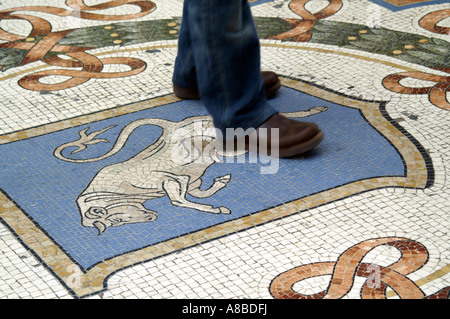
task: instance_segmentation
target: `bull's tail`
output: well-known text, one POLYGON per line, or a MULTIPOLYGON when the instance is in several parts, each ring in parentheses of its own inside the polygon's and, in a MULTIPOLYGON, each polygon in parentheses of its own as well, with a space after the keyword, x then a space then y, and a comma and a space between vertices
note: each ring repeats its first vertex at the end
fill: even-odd
MULTIPOLYGON (((73 154, 81 151, 85 149, 90 145, 96 144, 100 142, 109 142, 108 140, 100 138, 94 138, 98 135, 115 126, 110 126, 99 131, 88 133, 89 127, 78 132, 80 137, 78 140, 66 143, 61 145, 54 150, 54 156, 64 161, 76 163, 87 163, 99 161, 114 155, 122 149, 132 132, 139 127, 145 125, 155 125, 161 127, 163 130, 163 136, 167 134, 165 129, 172 121, 161 119, 146 118, 134 121, 123 128, 112 148, 105 154, 94 158, 82 159, 75 159, 67 157, 62 154, 63 150, 69 147, 74 147, 78 148, 70 153, 73 154)), ((153 143, 149 148, 156 147, 161 143, 156 143, 163 137, 160 137, 157 142, 153 143)))
POLYGON ((309 108, 311 109, 306 110, 291 112, 281 113, 285 116, 291 118, 303 118, 317 114, 325 111, 329 109, 328 108, 324 106, 317 106, 313 107, 309 108))

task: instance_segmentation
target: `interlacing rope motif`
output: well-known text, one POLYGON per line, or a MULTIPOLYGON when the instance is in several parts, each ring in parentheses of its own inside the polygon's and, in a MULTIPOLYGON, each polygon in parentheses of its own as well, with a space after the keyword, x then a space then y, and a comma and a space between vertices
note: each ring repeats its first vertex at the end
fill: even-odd
POLYGON ((28 51, 20 66, 37 61, 42 61, 54 66, 62 67, 83 68, 79 70, 58 69, 38 72, 26 76, 19 81, 20 86, 30 90, 39 91, 46 90, 50 91, 70 88, 85 82, 93 78, 112 78, 123 77, 137 74, 145 70, 146 65, 144 61, 136 58, 98 58, 86 52, 91 48, 56 44, 63 38, 75 29, 71 29, 52 33, 51 23, 42 18, 16 12, 26 11, 47 13, 63 17, 76 17, 82 19, 105 21, 114 21, 127 20, 142 17, 155 10, 155 4, 150 1, 126 0, 116 0, 90 6, 85 5, 84 0, 67 0, 66 5, 72 9, 59 8, 47 6, 26 6, 7 9, 0 11, 0 20, 26 20, 32 25, 32 29, 28 36, 21 36, 6 31, 0 28, 0 39, 9 41, 0 45, 0 48, 14 48, 28 51), (90 12, 90 11, 114 8, 123 5, 133 5, 140 8, 140 12, 131 14, 115 15, 107 15, 90 12), (129 66, 131 70, 120 72, 101 72, 106 64, 120 64, 129 66), (61 83, 47 84, 38 81, 43 78, 52 75, 67 76, 71 78, 61 83), (67 55, 70 59, 64 59, 56 55, 48 58, 44 58, 50 52, 67 55), (32 41, 37 37, 43 37, 37 42, 32 41))
POLYGON ((383 80, 383 85, 391 91, 403 94, 428 94, 430 102, 434 105, 446 110, 450 110, 450 104, 447 99, 446 95, 450 88, 450 76, 439 76, 423 72, 416 71, 418 72, 403 72, 390 75, 383 80), (414 78, 414 79, 430 81, 436 83, 434 86, 428 87, 415 88, 407 87, 400 83, 400 81, 406 78, 414 78))
POLYGON ((321 262, 300 266, 278 275, 272 282, 270 286, 270 291, 274 298, 281 299, 338 299, 348 294, 352 287, 356 276, 367 278, 361 290, 361 298, 366 299, 385 299, 388 286, 396 292, 403 299, 420 299, 447 298, 450 287, 445 288, 433 295, 426 297, 422 290, 406 276, 420 268, 428 261, 428 251, 421 243, 405 238, 387 237, 364 241, 348 249, 340 256, 336 262, 321 262), (401 253, 400 260, 387 267, 361 262, 368 252, 381 245, 386 245, 398 249, 401 253), (295 283, 308 278, 331 275, 331 280, 327 289, 319 293, 308 295, 294 291, 293 287, 295 283))
POLYGON ((438 23, 443 20, 449 17, 450 15, 450 9, 442 9, 444 10, 440 10, 433 12, 432 12, 426 15, 419 21, 419 25, 423 28, 429 31, 440 34, 450 35, 450 28, 448 27, 438 26, 438 23))
POLYGON ((294 0, 290 2, 289 7, 292 11, 301 17, 303 19, 284 19, 289 22, 293 28, 293 29, 289 31, 273 37, 270 39, 283 40, 292 38, 292 41, 299 42, 307 42, 311 37, 311 30, 314 26, 317 21, 328 17, 334 14, 340 10, 343 4, 341 0, 328 0, 329 4, 324 8, 318 12, 313 14, 305 8, 306 4, 312 0, 294 0))
MULTIPOLYGON (((408 94, 429 94, 429 101, 436 106, 446 110, 450 110, 450 103, 447 97, 447 93, 450 93, 450 76, 439 76, 423 72, 403 72, 390 75, 383 80, 383 84, 387 89, 397 93, 408 94), (433 87, 413 88, 407 87, 400 83, 401 79, 410 78, 430 81, 436 83, 433 87)), ((446 18, 450 17, 450 8, 429 13, 420 19, 419 24, 422 28, 434 33, 450 35, 450 28, 448 27, 439 26, 438 23, 446 18)), ((450 74, 450 64, 449 67, 444 69, 438 69, 442 71, 450 74)))
MULTIPOLYGON (((137 74, 145 70, 146 65, 144 61, 134 58, 98 58, 86 52, 92 48, 69 45, 59 45, 58 41, 75 29, 56 32, 52 32, 51 24, 42 18, 18 12, 26 11, 31 12, 41 12, 59 16, 102 21, 119 21, 137 18, 144 16, 155 10, 155 4, 150 1, 128 0, 115 0, 92 6, 85 5, 84 0, 67 0, 66 4, 70 9, 59 8, 47 6, 26 6, 7 9, 0 11, 0 20, 27 20, 32 26, 29 36, 22 36, 10 33, 0 28, 0 39, 9 41, 0 45, 0 48, 14 48, 28 51, 20 66, 37 61, 42 61, 54 66, 63 67, 83 68, 78 70, 57 69, 37 72, 24 77, 19 81, 19 85, 26 89, 38 91, 50 91, 71 88, 94 78, 112 78, 123 77, 137 74), (90 11, 114 8, 123 5, 133 5, 140 8, 140 12, 131 14, 117 15, 107 15, 94 13, 90 11), (130 70, 123 72, 101 72, 106 64, 120 64, 129 66, 130 70), (51 75, 66 76, 70 78, 61 83, 46 84, 38 80, 51 75), (71 59, 63 59, 56 55, 48 58, 44 57, 49 53, 64 54, 71 59), (43 37, 36 43, 26 40, 43 37)), ((431 103, 443 109, 450 110, 450 104, 447 98, 450 87, 450 76, 438 76, 422 72, 403 72, 387 76, 383 81, 385 88, 393 92, 404 94, 428 94, 431 103), (412 88, 405 86, 400 81, 406 78, 411 78, 430 81, 437 83, 431 87, 417 88, 412 88)), ((313 14, 305 8, 306 3, 314 0, 292 0, 289 5, 290 9, 301 17, 301 19, 286 19, 293 29, 271 38, 279 40, 290 39, 297 42, 306 42, 310 40, 312 33, 312 29, 318 20, 331 16, 340 10, 343 5, 342 0, 328 0, 328 6, 313 14)), ((419 21, 419 25, 430 32, 441 34, 449 34, 450 28, 437 25, 439 22, 450 16, 450 9, 444 9, 427 14, 419 21)), ((438 69, 450 74, 450 68, 438 69)))
MULTIPOLYGON (((437 76, 423 72, 404 72, 390 75, 384 79, 383 84, 388 90, 398 93, 405 94, 429 94, 429 99, 432 104, 446 110, 450 110, 450 104, 447 98, 447 94, 450 88, 450 76, 437 76), (407 77, 435 82, 434 86, 419 89, 406 87, 399 82, 407 77)), ((328 0, 328 5, 316 13, 312 13, 305 8, 305 5, 312 0, 294 0, 290 2, 289 7, 292 11, 301 17, 301 19, 284 19, 292 25, 292 30, 283 33, 273 37, 270 39, 283 40, 289 39, 295 42, 308 42, 311 38, 312 34, 312 30, 318 20, 332 16, 342 8, 343 4, 341 0, 328 0)), ((450 37, 450 28, 437 25, 439 22, 450 16, 450 9, 444 9, 427 14, 419 21, 419 25, 430 32, 441 34, 448 34, 450 37)), ((438 70, 450 73, 450 68, 438 70)))

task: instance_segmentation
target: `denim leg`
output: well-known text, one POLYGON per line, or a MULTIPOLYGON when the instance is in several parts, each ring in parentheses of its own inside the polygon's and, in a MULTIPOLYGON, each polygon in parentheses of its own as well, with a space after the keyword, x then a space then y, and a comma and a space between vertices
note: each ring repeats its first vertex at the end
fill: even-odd
POLYGON ((196 84, 205 107, 212 117, 215 126, 225 134, 226 128, 241 128, 245 129, 259 126, 271 116, 277 112, 267 101, 264 90, 260 66, 260 45, 250 8, 246 0, 185 0, 182 27, 180 31, 179 50, 174 75, 174 84, 186 87, 191 87, 196 84), (196 82, 181 83, 188 80, 196 82))
POLYGON ((189 28, 189 16, 186 3, 183 9, 182 23, 179 34, 178 43, 178 53, 176 58, 172 82, 177 86, 185 88, 198 88, 196 77, 196 72, 191 38, 189 28))

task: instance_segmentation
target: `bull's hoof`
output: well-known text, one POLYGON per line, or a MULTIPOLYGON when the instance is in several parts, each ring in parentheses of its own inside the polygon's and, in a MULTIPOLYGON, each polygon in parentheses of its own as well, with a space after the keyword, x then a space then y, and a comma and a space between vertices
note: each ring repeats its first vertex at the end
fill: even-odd
POLYGON ((214 180, 214 184, 223 184, 225 187, 231 179, 231 174, 229 174, 227 175, 215 178, 214 180))

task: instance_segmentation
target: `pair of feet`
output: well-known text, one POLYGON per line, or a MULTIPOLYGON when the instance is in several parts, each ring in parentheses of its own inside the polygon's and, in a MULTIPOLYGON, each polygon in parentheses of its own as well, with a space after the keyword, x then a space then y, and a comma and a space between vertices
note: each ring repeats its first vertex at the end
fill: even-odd
MULTIPOLYGON (((275 114, 255 130, 258 145, 265 145, 267 150, 271 150, 273 141, 271 132, 276 128, 278 131, 278 137, 276 141, 278 149, 278 154, 271 154, 283 158, 287 158, 296 156, 311 150, 317 146, 324 139, 324 134, 315 123, 299 121, 288 118, 280 114, 275 114)), ((266 95, 268 99, 273 98, 281 87, 281 83, 278 76, 274 72, 264 71, 262 73, 266 95)), ((176 96, 182 99, 201 99, 197 89, 176 87, 174 84, 173 89, 176 96)), ((245 143, 248 148, 249 139, 246 139, 245 143)))

